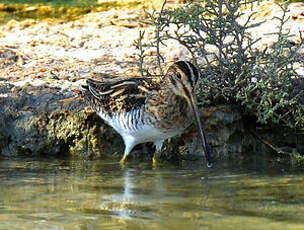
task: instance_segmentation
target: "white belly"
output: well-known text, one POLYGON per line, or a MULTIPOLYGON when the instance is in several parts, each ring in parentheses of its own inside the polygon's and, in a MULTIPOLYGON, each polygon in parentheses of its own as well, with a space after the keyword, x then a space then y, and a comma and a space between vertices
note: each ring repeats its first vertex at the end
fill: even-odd
POLYGON ((99 114, 102 118, 120 134, 124 140, 124 142, 133 142, 134 145, 147 142, 161 142, 167 139, 175 136, 181 134, 184 130, 183 128, 167 130, 162 130, 155 127, 150 123, 146 122, 145 123, 139 122, 135 126, 130 120, 127 114, 121 114, 115 117, 106 119, 103 114, 99 114))
POLYGON ((146 125, 142 125, 139 129, 132 131, 120 129, 119 127, 115 127, 115 129, 123 138, 124 139, 130 139, 130 138, 134 139, 134 142, 138 144, 140 143, 151 142, 156 142, 163 141, 167 139, 175 136, 179 134, 180 134, 180 132, 174 131, 163 132, 163 131, 151 126, 146 125))

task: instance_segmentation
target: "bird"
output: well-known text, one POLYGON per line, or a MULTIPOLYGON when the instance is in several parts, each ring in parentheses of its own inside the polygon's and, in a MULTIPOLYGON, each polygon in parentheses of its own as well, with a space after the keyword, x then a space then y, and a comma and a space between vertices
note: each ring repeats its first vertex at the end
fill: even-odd
MULTIPOLYGON (((125 147, 123 156, 120 162, 125 163, 129 155, 134 147, 139 144, 152 141, 157 151, 161 151, 164 141, 169 138, 182 134, 194 121, 196 124, 201 141, 203 146, 208 167, 212 167, 212 159, 209 146, 205 137, 200 120, 194 91, 202 72, 189 61, 177 61, 170 66, 165 74, 161 76, 149 77, 104 77, 100 80, 87 79, 86 85, 82 87, 81 96, 96 111, 97 115, 118 132, 123 139, 125 147)), ((155 161, 154 156, 151 160, 155 161)))

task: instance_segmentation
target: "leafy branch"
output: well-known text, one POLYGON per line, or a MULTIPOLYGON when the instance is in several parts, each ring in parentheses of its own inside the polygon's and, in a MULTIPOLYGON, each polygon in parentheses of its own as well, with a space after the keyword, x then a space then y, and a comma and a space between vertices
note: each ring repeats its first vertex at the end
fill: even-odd
MULTIPOLYGON (((282 17, 275 17, 279 22, 278 31, 272 34, 276 39, 273 45, 262 50, 254 48, 260 39, 253 39, 249 32, 250 29, 260 26, 265 22, 252 23, 252 17, 256 14, 253 10, 244 22, 240 23, 240 19, 245 17, 240 8, 245 5, 252 5, 255 1, 204 0, 206 1, 192 1, 177 9, 165 9, 166 0, 160 11, 148 15, 148 19, 155 30, 155 39, 145 46, 155 48, 157 52, 156 61, 161 73, 163 73, 161 66, 164 60, 160 53, 161 46, 172 40, 176 41, 188 50, 192 58, 192 62, 202 69, 203 76, 200 80, 197 90, 198 98, 202 105, 226 103, 238 104, 248 114, 256 117, 258 122, 262 124, 287 126, 296 129, 304 129, 304 98, 304 77, 299 75, 295 69, 295 63, 299 62, 298 51, 304 44, 304 40, 301 33, 299 43, 291 44, 290 40, 291 36, 288 32, 284 32, 284 26, 288 20, 287 13, 287 4, 283 3, 279 5, 283 13, 282 17)), ((142 74, 144 59, 139 59, 142 74)))

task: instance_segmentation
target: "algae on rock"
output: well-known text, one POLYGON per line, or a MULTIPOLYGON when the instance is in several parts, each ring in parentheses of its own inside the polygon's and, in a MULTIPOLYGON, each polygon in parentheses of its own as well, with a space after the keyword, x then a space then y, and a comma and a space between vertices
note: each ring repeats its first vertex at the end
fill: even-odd
POLYGON ((57 89, 48 87, 36 87, 34 95, 27 87, 17 90, 17 93, 12 92, 15 86, 7 84, 0 85, 1 89, 6 89, 7 97, 2 97, 0 103, 2 110, 0 117, 0 124, 1 128, 0 133, 0 153, 4 155, 58 155, 69 154, 81 156, 99 156, 111 153, 120 147, 122 143, 115 140, 120 137, 103 123, 92 110, 86 108, 81 100, 73 99, 65 101, 65 98, 72 97, 71 93, 68 91, 61 95, 56 94, 57 89), (116 143, 110 147, 110 143, 116 143))

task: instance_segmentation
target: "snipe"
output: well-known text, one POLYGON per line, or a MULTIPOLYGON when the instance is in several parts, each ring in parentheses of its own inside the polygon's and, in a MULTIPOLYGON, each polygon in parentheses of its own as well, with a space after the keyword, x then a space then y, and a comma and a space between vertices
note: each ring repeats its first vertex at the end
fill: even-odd
POLYGON ((200 75, 200 72, 192 63, 184 61, 179 61, 170 66, 166 74, 162 77, 161 81, 157 82, 151 78, 136 77, 130 78, 125 77, 121 78, 105 78, 101 81, 87 80, 87 85, 81 95, 96 110, 97 114, 118 132, 122 136, 125 146, 125 150, 121 162, 125 162, 133 147, 140 143, 153 142, 157 151, 160 151, 165 140, 175 136, 181 134, 195 121, 202 141, 208 166, 211 167, 212 163, 209 147, 202 129, 194 94, 194 89, 200 75))

